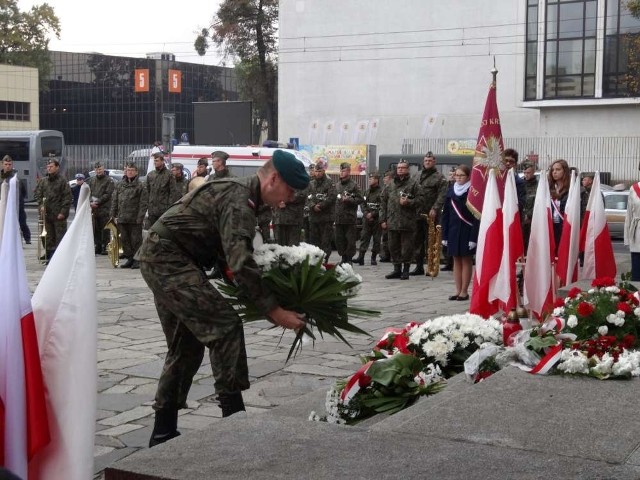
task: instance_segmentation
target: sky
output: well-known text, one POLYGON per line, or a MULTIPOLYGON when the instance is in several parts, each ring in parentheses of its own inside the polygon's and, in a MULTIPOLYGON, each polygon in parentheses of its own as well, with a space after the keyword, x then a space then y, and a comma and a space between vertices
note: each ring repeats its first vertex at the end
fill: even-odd
MULTIPOLYGON (((145 57, 146 52, 167 52, 176 54, 176 60, 199 64, 220 65, 221 59, 212 48, 203 58, 194 51, 193 44, 198 32, 204 27, 208 27, 222 0, 184 0, 180 1, 156 0, 116 0, 81 2, 69 0, 46 0, 53 8, 61 24, 60 40, 53 36, 50 40, 49 49, 56 51, 83 52, 96 52, 104 54, 137 57, 145 57)), ((45 0, 18 0, 18 6, 21 11, 27 11, 34 5, 41 5, 45 0)))

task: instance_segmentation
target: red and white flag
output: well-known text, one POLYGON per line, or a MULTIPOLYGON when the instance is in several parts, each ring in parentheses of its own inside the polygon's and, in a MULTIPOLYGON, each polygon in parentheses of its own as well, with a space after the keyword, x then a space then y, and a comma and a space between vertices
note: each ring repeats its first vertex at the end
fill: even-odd
POLYGON ((581 278, 592 280, 596 278, 607 277, 615 278, 617 270, 610 236, 605 214, 604 203, 600 190, 600 183, 599 172, 595 172, 594 178, 580 234, 580 250, 584 252, 584 260, 581 278))
POLYGON ((580 233, 580 212, 581 202, 580 193, 581 187, 580 182, 577 177, 573 170, 564 215, 562 232, 558 249, 556 269, 556 273, 560 280, 558 288, 574 282, 578 280, 578 264, 580 233))
POLYGON ((479 219, 484 212, 483 205, 485 198, 489 171, 493 170, 496 175, 500 201, 504 192, 504 184, 507 171, 503 163, 502 155, 504 148, 497 102, 495 76, 489 89, 479 131, 470 179, 471 183, 467 200, 467 208, 479 219))
POLYGON ((45 402, 45 396, 32 307, 19 231, 18 214, 18 183, 15 175, 8 184, 3 181, 3 189, 8 188, 9 193, 6 199, 0 251, 0 291, 4 292, 2 303, 3 314, 0 318, 0 464, 24 480, 31 478, 28 474, 32 458, 49 443, 50 439, 45 402))
POLYGON ((483 214, 480 221, 476 259, 476 267, 473 278, 473 286, 469 312, 487 318, 498 311, 498 301, 490 298, 490 293, 493 289, 497 278, 503 253, 502 211, 494 169, 488 171, 488 179, 486 187, 483 214))
POLYGON ((516 264, 517 260, 524 255, 524 246, 514 172, 511 168, 507 173, 502 211, 503 226, 502 230, 503 240, 503 248, 501 261, 497 277, 489 292, 489 300, 499 299, 499 307, 505 312, 518 307, 518 294, 516 264))
POLYGON ((83 185, 74 220, 54 254, 33 296, 32 300, 38 335, 43 373, 47 392, 47 402, 52 442, 34 461, 35 478, 42 480, 51 479, 85 480, 93 477, 93 462, 97 384, 97 311, 95 261, 88 185, 83 185))
POLYGON ((531 230, 524 274, 524 303, 533 313, 539 317, 544 313, 552 309, 555 295, 553 266, 555 254, 555 242, 553 234, 553 228, 551 208, 551 200, 548 183, 545 178, 541 177, 537 189, 532 217, 531 230))

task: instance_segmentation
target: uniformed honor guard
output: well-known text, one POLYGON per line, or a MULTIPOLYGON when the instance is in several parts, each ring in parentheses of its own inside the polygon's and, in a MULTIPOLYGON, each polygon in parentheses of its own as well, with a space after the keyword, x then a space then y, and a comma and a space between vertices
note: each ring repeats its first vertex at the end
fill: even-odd
POLYGON ((381 196, 382 190, 379 184, 380 175, 376 170, 369 175, 369 189, 365 192, 363 208, 363 217, 361 239, 359 247, 359 256, 352 261, 360 265, 364 265, 364 258, 369 245, 372 241, 371 256, 371 265, 377 265, 376 255, 380 252, 381 244, 381 230, 379 222, 381 196))
POLYGON ((363 202, 363 196, 359 187, 351 177, 351 166, 347 161, 340 164, 340 180, 336 190, 338 190, 335 213, 335 242, 338 253, 341 257, 341 263, 351 263, 351 260, 356 251, 356 245, 357 229, 356 225, 357 219, 357 206, 363 202))
POLYGON ((325 261, 328 261, 331 253, 331 246, 335 209, 335 205, 337 197, 336 187, 331 179, 326 175, 324 162, 317 161, 314 171, 314 178, 309 185, 309 194, 307 200, 307 205, 309 208, 309 222, 310 226, 309 239, 309 243, 317 246, 325 252, 325 261))

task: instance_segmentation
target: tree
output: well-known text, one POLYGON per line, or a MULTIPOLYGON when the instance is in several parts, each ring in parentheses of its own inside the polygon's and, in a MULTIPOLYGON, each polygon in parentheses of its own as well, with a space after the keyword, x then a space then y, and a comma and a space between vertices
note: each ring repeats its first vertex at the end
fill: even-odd
POLYGON ((49 80, 49 73, 51 69, 51 62, 48 47, 50 34, 59 38, 60 32, 60 24, 53 8, 46 3, 32 7, 28 12, 22 12, 18 9, 17 0, 0 0, 0 24, 2 28, 0 32, 0 63, 10 64, 18 66, 35 67, 39 69, 40 89, 46 88, 49 80))
POLYGON ((209 28, 204 28, 195 40, 194 46, 199 55, 204 55, 209 47, 209 37, 220 48, 225 57, 235 60, 241 100, 253 100, 258 121, 267 120, 269 138, 278 139, 277 116, 277 34, 278 0, 223 0, 209 28))

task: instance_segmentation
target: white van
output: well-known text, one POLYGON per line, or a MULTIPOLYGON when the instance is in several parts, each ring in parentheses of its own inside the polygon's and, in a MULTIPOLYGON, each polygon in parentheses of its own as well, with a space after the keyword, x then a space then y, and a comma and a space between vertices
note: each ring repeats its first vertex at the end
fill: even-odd
MULTIPOLYGON (((170 161, 173 163, 181 163, 188 172, 184 172, 189 179, 196 170, 197 163, 199 159, 204 157, 211 161, 211 152, 218 151, 225 151, 229 156, 226 165, 235 176, 242 177, 252 175, 261 166, 272 157, 273 153, 276 149, 272 148, 258 147, 231 147, 200 145, 176 145, 170 155, 170 161)), ((307 167, 311 164, 311 160, 308 155, 304 152, 294 150, 282 149, 293 154, 307 167)), ((154 170, 153 158, 149 157, 147 173, 154 170)), ((164 159, 169 163, 169 154, 166 154, 164 159)))

